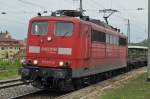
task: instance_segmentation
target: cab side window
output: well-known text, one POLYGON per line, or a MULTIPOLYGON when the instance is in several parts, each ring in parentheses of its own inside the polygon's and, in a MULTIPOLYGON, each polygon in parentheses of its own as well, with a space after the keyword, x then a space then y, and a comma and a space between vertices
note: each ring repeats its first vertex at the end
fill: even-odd
POLYGON ((105 43, 106 41, 106 34, 102 32, 96 30, 92 30, 92 41, 103 42, 105 43))

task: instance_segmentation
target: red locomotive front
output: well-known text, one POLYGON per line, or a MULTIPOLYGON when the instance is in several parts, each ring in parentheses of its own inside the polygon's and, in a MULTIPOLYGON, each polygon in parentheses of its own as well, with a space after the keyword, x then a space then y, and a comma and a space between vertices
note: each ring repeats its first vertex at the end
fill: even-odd
POLYGON ((50 67, 57 68, 75 66, 74 64, 74 60, 78 58, 80 54, 78 51, 79 33, 79 21, 75 19, 71 18, 52 17, 48 18, 49 17, 42 17, 44 18, 38 17, 37 18, 33 18, 30 22, 28 38, 26 54, 26 62, 35 66, 46 67, 50 67))

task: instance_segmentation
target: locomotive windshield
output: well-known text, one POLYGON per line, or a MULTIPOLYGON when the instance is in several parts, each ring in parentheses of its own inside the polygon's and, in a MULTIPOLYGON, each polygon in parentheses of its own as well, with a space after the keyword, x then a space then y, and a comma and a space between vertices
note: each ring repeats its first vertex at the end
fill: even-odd
POLYGON ((58 36, 71 36, 73 32, 73 23, 67 22, 57 22, 55 25, 55 35, 58 36))
POLYGON ((32 25, 32 33, 36 35, 41 35, 49 33, 48 32, 48 22, 33 22, 32 25))

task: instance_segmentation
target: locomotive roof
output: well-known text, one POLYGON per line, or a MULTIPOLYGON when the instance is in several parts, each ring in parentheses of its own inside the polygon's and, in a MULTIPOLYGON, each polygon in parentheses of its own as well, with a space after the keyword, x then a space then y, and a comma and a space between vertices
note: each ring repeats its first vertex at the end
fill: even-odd
POLYGON ((37 16, 39 17, 34 17, 30 20, 32 21, 37 20, 42 20, 40 21, 44 20, 42 21, 47 20, 58 20, 62 21, 60 20, 65 21, 71 21, 80 22, 80 20, 76 18, 64 16, 37 16))

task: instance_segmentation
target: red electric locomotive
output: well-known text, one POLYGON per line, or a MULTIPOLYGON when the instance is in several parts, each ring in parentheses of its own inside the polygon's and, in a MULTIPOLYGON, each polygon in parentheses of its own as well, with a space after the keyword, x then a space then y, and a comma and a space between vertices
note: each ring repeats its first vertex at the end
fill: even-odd
POLYGON ((32 81, 33 86, 40 88, 58 88, 62 89, 72 85, 75 87, 77 87, 87 81, 85 80, 87 79, 101 73, 118 69, 123 68, 127 66, 127 37, 122 34, 118 32, 118 29, 113 28, 97 20, 92 20, 86 17, 82 16, 82 18, 68 17, 69 16, 76 12, 72 12, 65 16, 40 16, 32 18, 29 23, 29 28, 28 33, 26 53, 25 61, 21 70, 21 76, 24 81, 32 81))

